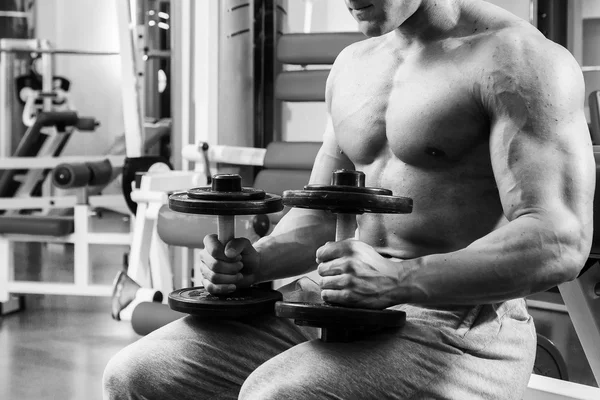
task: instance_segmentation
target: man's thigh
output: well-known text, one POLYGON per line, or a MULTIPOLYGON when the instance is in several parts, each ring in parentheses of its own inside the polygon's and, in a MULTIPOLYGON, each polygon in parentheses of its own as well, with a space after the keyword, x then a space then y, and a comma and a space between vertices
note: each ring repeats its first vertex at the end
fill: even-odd
MULTIPOLYGON (((241 385, 251 372, 265 361, 299 343, 316 338, 318 333, 315 328, 298 327, 291 320, 283 319, 271 315, 238 321, 212 321, 191 317, 185 317, 155 331, 122 350, 109 362, 104 375, 104 391, 106 399, 175 399, 179 400, 204 398, 225 399, 236 399, 241 385)), ((291 300, 303 300, 303 288, 295 283, 284 289, 285 297, 291 300)))
POLYGON ((407 313, 407 324, 401 330, 383 332, 353 343, 324 343, 318 340, 302 343, 269 360, 252 373, 242 387, 241 399, 371 399, 518 399, 526 387, 535 355, 535 334, 532 321, 520 300, 499 305, 449 309, 440 309, 403 306, 407 313))

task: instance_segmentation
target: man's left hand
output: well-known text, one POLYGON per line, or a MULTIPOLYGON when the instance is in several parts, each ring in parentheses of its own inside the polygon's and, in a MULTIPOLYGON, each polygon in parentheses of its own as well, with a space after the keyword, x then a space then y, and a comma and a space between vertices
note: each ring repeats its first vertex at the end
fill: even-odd
POLYGON ((321 287, 321 295, 324 301, 350 307, 376 309, 383 309, 396 304, 397 293, 400 289, 400 264, 383 257, 369 245, 358 240, 345 240, 337 242, 329 242, 317 250, 318 273, 322 276, 321 287))

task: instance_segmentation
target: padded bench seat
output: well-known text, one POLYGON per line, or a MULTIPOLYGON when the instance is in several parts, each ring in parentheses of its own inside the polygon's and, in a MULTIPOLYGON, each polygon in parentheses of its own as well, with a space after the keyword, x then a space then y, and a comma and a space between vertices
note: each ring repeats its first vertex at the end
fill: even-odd
POLYGON ((14 216, 0 216, 0 234, 12 234, 42 236, 52 236, 56 237, 65 236, 74 233, 74 218, 70 217, 44 216, 18 215, 14 216))

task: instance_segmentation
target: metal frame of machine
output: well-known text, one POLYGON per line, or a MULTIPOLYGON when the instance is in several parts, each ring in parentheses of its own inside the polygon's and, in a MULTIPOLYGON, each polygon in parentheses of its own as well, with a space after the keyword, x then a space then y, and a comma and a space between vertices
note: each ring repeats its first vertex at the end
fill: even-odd
MULTIPOLYGON (((41 215, 49 213, 52 209, 65 208, 74 208, 75 233, 62 237, 10 234, 0 235, 0 303, 3 303, 3 312, 14 311, 15 300, 10 298, 12 293, 67 294, 75 295, 110 296, 112 287, 105 285, 92 285, 89 280, 90 271, 89 246, 93 244, 109 244, 128 245, 131 241, 131 233, 97 233, 91 231, 89 220, 90 212, 96 207, 124 209, 125 205, 122 195, 87 196, 77 195, 58 196, 52 194, 49 176, 45 180, 42 197, 31 197, 29 193, 41 178, 43 170, 53 168, 62 163, 87 162, 109 159, 114 167, 122 167, 125 156, 85 156, 53 157, 62 133, 53 128, 44 128, 42 133, 48 136, 37 157, 11 157, 12 142, 10 132, 12 123, 9 94, 14 93, 11 58, 18 53, 38 53, 41 60, 42 92, 53 93, 52 80, 55 54, 91 55, 116 55, 111 53, 53 49, 48 41, 35 39, 2 39, 0 43, 0 82, 3 82, 4 89, 0 91, 0 120, 2 124, 0 138, 0 169, 27 169, 23 182, 16 194, 11 198, 0 199, 0 209, 7 210, 6 214, 16 215, 17 210, 32 209, 42 209, 41 215), (74 283, 60 283, 24 281, 14 281, 13 242, 73 243, 75 256, 74 283)), ((46 95, 43 99, 42 111, 53 111, 52 98, 46 95)))

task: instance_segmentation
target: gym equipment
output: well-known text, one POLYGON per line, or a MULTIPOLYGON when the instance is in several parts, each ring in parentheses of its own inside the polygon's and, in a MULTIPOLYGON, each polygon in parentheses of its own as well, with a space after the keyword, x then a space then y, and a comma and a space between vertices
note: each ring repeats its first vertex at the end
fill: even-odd
POLYGON ((74 163, 64 163, 57 166, 53 171, 52 176, 54 185, 59 188, 65 189, 89 186, 94 186, 105 185, 111 182, 120 169, 113 168, 110 160, 106 159, 98 162, 74 163))
MULTIPOLYGON (((38 115, 34 124, 28 129, 16 148, 11 157, 34 157, 48 155, 55 157, 59 156, 70 138, 71 132, 67 127, 75 127, 79 120, 77 113, 73 112, 43 112, 38 115), (41 133, 44 128, 52 128, 54 127, 62 134, 58 134, 53 137, 41 133)), ((34 191, 39 184, 40 181, 44 179, 50 170, 46 169, 38 171, 35 175, 25 182, 20 182, 14 179, 17 174, 26 172, 27 171, 16 169, 9 169, 7 170, 0 170, 0 197, 12 197, 18 195, 20 187, 23 187, 23 190, 34 191)))
MULTIPOLYGON (((52 105, 53 111, 69 111, 74 110, 74 106, 71 101, 69 92, 70 82, 65 77, 52 76, 52 89, 49 93, 43 90, 43 81, 42 76, 35 72, 32 65, 30 73, 16 78, 15 85, 18 91, 18 96, 19 102, 23 104, 22 123, 28 127, 34 123, 39 113, 44 110, 44 99, 50 99, 52 105)), ((92 125, 91 130, 95 129, 92 125)))
MULTIPOLYGON (((89 209, 124 201, 116 196, 88 196, 87 189, 77 190, 77 195, 54 196, 50 194, 49 176, 52 169, 64 162, 90 162, 107 157, 81 156, 61 157, 62 152, 72 134, 84 130, 95 130, 98 124, 94 118, 83 118, 73 111, 57 111, 53 106, 51 65, 49 57, 43 57, 42 89, 45 94, 42 99, 41 111, 36 115, 31 126, 19 140, 17 145, 13 146, 11 135, 4 130, 8 125, 4 124, 7 106, 7 90, 14 82, 7 83, 4 79, 11 75, 6 73, 8 55, 14 53, 15 46, 26 45, 35 50, 38 45, 45 46, 49 44, 44 41, 4 40, 0 41, 0 106, 1 125, 0 144, 0 209, 3 213, 0 220, 0 304, 14 304, 11 293, 101 296, 110 296, 111 286, 90 283, 90 268, 89 247, 93 244, 130 244, 130 233, 107 233, 91 232, 89 209), (13 244, 15 242, 74 243, 74 262, 75 266, 73 282, 22 281, 14 279, 13 244), (73 210, 73 216, 64 216, 66 209, 73 210)), ((120 160, 109 157, 112 165, 118 164, 120 160)), ((11 311, 17 311, 18 307, 10 306, 11 311)), ((28 100, 33 101, 33 95, 28 100)))
POLYGON ((159 303, 163 301, 163 296, 162 292, 149 288, 142 288, 137 282, 130 278, 124 270, 118 273, 113 282, 113 292, 111 298, 111 315, 116 321, 121 320, 122 314, 121 312, 129 305, 133 302, 138 303, 141 301, 154 302, 158 302, 159 303))
POLYGON ((60 163, 59 157, 75 129, 81 119, 75 112, 68 112, 42 112, 20 141, 12 157, 0 158, 0 162, 5 169, 0 171, 0 205, 3 215, 0 219, 0 233, 62 236, 73 233, 74 228, 73 219, 60 216, 49 215, 25 216, 20 214, 31 214, 33 209, 66 208, 74 206, 77 202, 73 195, 69 198, 51 197, 39 197, 43 183, 54 166, 60 163), (51 135, 44 134, 42 130, 53 131, 51 135), (44 166, 44 158, 52 162, 44 166))
MULTIPOLYGON (((53 105, 61 105, 64 100, 56 93, 46 93, 42 91, 42 77, 33 71, 28 74, 19 76, 15 78, 15 87, 18 95, 17 97, 21 105, 25 106, 31 97, 31 93, 36 91, 39 96, 50 96, 53 100, 53 105)), ((60 76, 52 76, 54 91, 68 92, 72 83, 67 78, 60 76)), ((34 100, 36 104, 42 104, 41 97, 34 100)))
MULTIPOLYGON (((283 201, 286 206, 303 208, 327 210, 337 214, 336 241, 354 238, 357 225, 355 216, 366 212, 399 214, 412 212, 412 200, 405 197, 394 196, 391 190, 365 187, 365 173, 358 171, 338 170, 333 172, 331 185, 308 185, 302 190, 291 190, 283 192, 283 201)), ((297 302, 276 302, 275 311, 278 317, 294 319, 296 324, 321 328, 321 340, 328 342, 346 342, 356 340, 365 334, 385 328, 398 328, 404 324, 406 317, 405 312, 393 310, 377 310, 345 307, 327 303, 323 304, 316 304, 297 302)))
MULTIPOLYGON (((285 64, 292 65, 311 65, 328 66, 333 63, 338 54, 346 47, 351 44, 367 38, 359 32, 325 32, 323 33, 301 33, 285 34, 278 38, 277 49, 277 60, 285 64)), ((275 79, 274 96, 282 101, 291 102, 325 101, 325 85, 330 70, 324 68, 312 69, 290 69, 279 72, 275 79)))
POLYGON ((543 376, 568 381, 568 373, 566 364, 562 356, 556 347, 551 341, 541 334, 537 334, 537 345, 536 358, 534 364, 534 373, 543 376))
POLYGON ((131 322, 134 332, 140 335, 146 335, 155 330, 169 323, 188 315, 174 311, 168 306, 164 304, 153 302, 142 302, 134 308, 131 318, 131 322))
POLYGON ((272 313, 274 304, 282 299, 282 295, 278 291, 253 287, 238 290, 226 295, 213 295, 203 288, 189 288, 176 290, 169 295, 169 306, 175 311, 183 313, 190 314, 207 319, 234 319, 249 318, 263 314, 272 313))
POLYGON ((161 156, 141 156, 139 157, 127 157, 125 160, 122 171, 122 190, 126 203, 132 214, 136 214, 138 205, 131 197, 133 189, 138 186, 134 184, 140 175, 148 171, 150 167, 158 163, 162 163, 167 165, 172 169, 170 162, 165 158, 161 156))
POLYGON ((343 307, 326 303, 322 304, 316 303, 290 302, 279 301, 275 305, 275 313, 277 317, 293 319, 296 324, 302 326, 321 327, 321 340, 325 342, 348 342, 360 339, 366 334, 379 331, 386 328, 399 328, 403 326, 407 317, 403 311, 389 310, 377 310, 343 307))
MULTIPOLYGON (((265 148, 248 148, 236 146, 208 145, 202 141, 195 145, 186 145, 181 153, 185 160, 197 164, 193 171, 174 171, 169 174, 145 177, 148 181, 148 186, 157 192, 171 192, 209 184, 207 175, 210 169, 207 164, 221 164, 259 167, 252 186, 258 187, 269 193, 280 195, 287 189, 301 189, 308 182, 316 154, 321 146, 321 142, 272 142, 265 148)), ((175 254, 183 253, 182 258, 187 259, 186 250, 178 247, 202 248, 202 238, 213 229, 204 222, 206 218, 198 214, 195 218, 171 210, 167 207, 161 207, 158 217, 158 234, 164 242, 176 247, 175 254)), ((283 211, 274 214, 249 216, 250 222, 245 218, 236 218, 236 227, 245 233, 241 236, 248 237, 252 241, 257 239, 272 229, 287 210, 283 211)), ((199 266, 195 260, 183 269, 178 283, 178 287, 189 287, 194 285, 190 282, 191 271, 199 266)), ((281 281, 274 281, 274 288, 286 284, 281 281)))
MULTIPOLYGON (((127 197, 137 205, 134 223, 132 240, 128 259, 127 274, 142 286, 158 290, 165 294, 173 291, 173 275, 168 247, 158 236, 156 221, 157 221, 160 208, 168 202, 168 193, 194 186, 194 181, 188 174, 184 174, 184 179, 180 179, 167 163, 157 162, 149 167, 146 172, 136 172, 134 185, 127 197), (161 188, 157 189, 157 182, 161 188)), ((130 179, 133 174, 129 173, 130 179)))
POLYGON ((169 206, 172 210, 184 213, 211 215, 217 215, 219 223, 218 238, 225 243, 232 239, 234 234, 232 222, 235 215, 248 215, 281 211, 283 207, 280 196, 268 194, 260 189, 241 187, 241 176, 234 174, 218 174, 213 177, 212 186, 192 189, 184 193, 173 194, 169 199, 169 206))
MULTIPOLYGON (((169 208, 175 212, 208 215, 217 215, 218 221, 218 238, 221 243, 226 244, 234 238, 234 219, 236 215, 266 214, 280 211, 284 208, 280 196, 267 193, 259 189, 242 187, 241 178, 238 174, 217 174, 212 177, 211 186, 197 188, 174 194, 169 197, 169 208)), ((169 305, 173 310, 206 318, 241 318, 254 316, 272 311, 274 303, 282 299, 281 293, 274 290, 252 287, 221 295, 212 295, 205 289, 201 287, 179 289, 170 294, 168 300, 169 305)))

